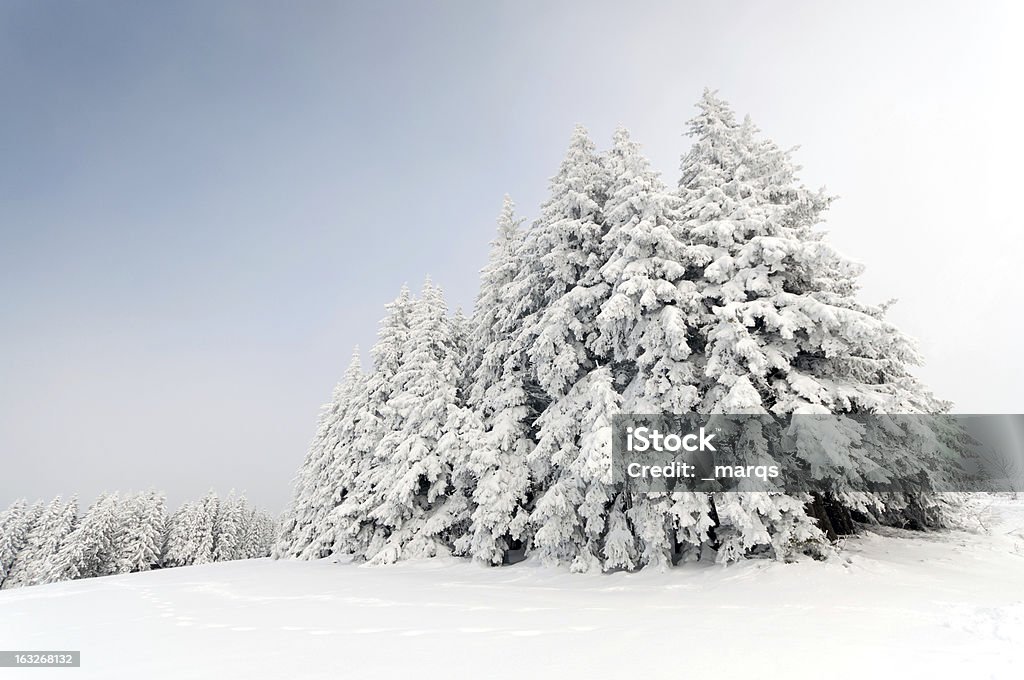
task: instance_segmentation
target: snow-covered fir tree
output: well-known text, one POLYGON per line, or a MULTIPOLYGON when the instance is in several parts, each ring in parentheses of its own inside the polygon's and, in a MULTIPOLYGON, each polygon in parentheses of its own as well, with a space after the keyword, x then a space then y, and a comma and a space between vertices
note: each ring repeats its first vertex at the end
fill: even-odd
POLYGON ((250 559, 264 557, 270 555, 277 532, 276 522, 269 514, 255 508, 246 507, 243 499, 243 511, 244 521, 242 527, 242 541, 237 559, 250 559))
POLYGON ((30 506, 26 500, 22 499, 14 502, 0 516, 0 587, 4 587, 12 576, 16 576, 16 564, 20 555, 29 544, 32 533, 44 513, 44 508, 41 502, 30 506))
POLYGON ((333 548, 337 531, 335 510, 345 498, 355 480, 352 474, 358 465, 361 450, 355 446, 359 434, 358 427, 365 414, 365 377, 363 373, 358 348, 356 348, 344 377, 335 394, 336 408, 327 439, 330 454, 320 475, 308 494, 309 504, 313 509, 312 516, 313 529, 303 551, 305 557, 320 557, 330 554, 333 548))
POLYGON ((459 407, 459 393, 464 355, 460 350, 463 345, 449 316, 441 290, 428 280, 410 310, 408 333, 401 348, 401 359, 393 379, 393 390, 386 406, 394 418, 394 427, 379 440, 377 459, 385 461, 375 491, 379 503, 369 515, 388 530, 387 540, 374 559, 387 564, 405 556, 431 556, 450 553, 454 547, 452 536, 467 523, 469 512, 466 494, 455 485, 453 470, 465 467, 465 460, 450 460, 447 456, 463 450, 457 447, 440 448, 438 443, 445 433, 449 407, 459 407))
POLYGON ((359 409, 364 386, 358 347, 344 376, 335 388, 331 402, 323 407, 315 436, 296 482, 292 505, 276 549, 281 553, 314 558, 330 554, 333 544, 333 532, 330 527, 334 510, 343 499, 346 486, 338 477, 353 469, 354 464, 351 458, 355 436, 353 425, 353 411, 359 409))
POLYGON ((227 498, 220 502, 219 509, 215 522, 213 560, 218 562, 239 559, 244 555, 243 541, 245 536, 246 504, 244 498, 237 497, 232 489, 227 498))
MULTIPOLYGON (((680 185, 684 209, 682 218, 693 276, 703 301, 701 342, 705 353, 701 411, 707 413, 839 414, 846 413, 936 413, 945 408, 911 376, 909 368, 920 361, 913 343, 884 318, 884 308, 863 304, 855 298, 860 267, 842 258, 825 241, 817 227, 831 199, 821 191, 810 191, 799 183, 789 154, 761 136, 749 119, 739 123, 728 105, 711 92, 706 92, 690 128, 695 143, 683 161, 680 185)), ((793 497, 784 495, 716 494, 717 528, 720 559, 734 559, 761 545, 780 557, 824 543, 823 529, 834 536, 832 521, 848 520, 850 510, 871 511, 863 496, 793 497)), ((859 476, 856 456, 851 450, 847 468, 830 471, 838 478, 859 476)))
POLYGON ((163 552, 166 529, 165 496, 154 490, 127 496, 122 500, 122 510, 125 521, 123 528, 123 535, 120 539, 118 573, 126 573, 147 571, 160 566, 163 552))
POLYGON ((520 251, 523 239, 522 219, 517 216, 514 201, 506 194, 497 222, 497 233, 491 244, 488 264, 481 271, 479 292, 476 299, 472 323, 471 352, 471 385, 467 399, 469 405, 480 409, 488 389, 500 380, 508 350, 510 331, 509 309, 511 301, 509 293, 509 286, 515 278, 520 268, 520 251))
POLYGON ((192 503, 185 503, 168 517, 162 560, 163 565, 168 567, 185 566, 191 563, 194 550, 190 527, 192 523, 191 515, 195 512, 192 503))
POLYGON ((595 364, 595 358, 587 351, 596 327, 595 319, 608 287, 599 273, 607 250, 603 209, 609 180, 602 160, 584 127, 577 126, 559 171, 550 183, 550 195, 542 207, 541 215, 527 236, 523 264, 526 286, 515 285, 516 291, 540 302, 538 310, 528 320, 518 342, 526 348, 541 387, 556 398, 566 394, 577 380, 595 364))
MULTIPOLYGON (((596 349, 606 355, 624 379, 622 411, 633 413, 684 413, 694 411, 699 399, 699 356, 694 350, 699 302, 696 286, 687 276, 685 238, 679 218, 680 200, 667 190, 625 128, 617 129, 606 162, 611 181, 604 212, 608 227, 606 239, 613 247, 600 273, 613 290, 599 312, 596 349)), ((616 535, 624 548, 639 551, 638 565, 654 564, 664 568, 679 553, 697 554, 712 524, 710 503, 703 494, 675 493, 616 498, 610 513, 616 526, 616 535)), ((608 561, 606 567, 630 567, 629 562, 608 561)))
POLYGON ((510 286, 515 294, 535 304, 537 309, 527 314, 512 348, 525 350, 530 370, 542 392, 538 409, 536 445, 530 453, 531 472, 538 488, 531 516, 531 548, 547 563, 571 563, 575 570, 589 570, 600 564, 600 539, 604 532, 604 503, 609 501, 610 463, 597 474, 593 457, 598 449, 583 448, 583 440, 592 441, 587 425, 602 427, 610 412, 590 420, 584 415, 596 408, 617 408, 618 397, 607 399, 612 375, 602 364, 607 363, 599 351, 597 315, 610 290, 600 271, 608 256, 607 226, 603 211, 609 187, 607 167, 583 127, 577 125, 558 173, 553 178, 540 216, 527 235, 523 250, 522 275, 510 286), (593 521, 595 503, 602 505, 600 522, 593 521))
MULTIPOLYGON (((336 552, 370 558, 379 551, 389 530, 370 514, 379 504, 379 490, 386 480, 389 462, 388 452, 380 446, 381 437, 398 426, 398 414, 389 402, 396 389, 396 377, 401 369, 404 353, 408 346, 413 298, 407 286, 403 286, 397 298, 386 306, 387 314, 380 324, 377 341, 371 350, 373 368, 354 392, 352 407, 343 423, 347 445, 341 448, 331 480, 339 503, 331 513, 325 529, 327 537, 320 540, 333 541, 336 552)), ((301 552, 306 546, 300 544, 297 549, 301 552)), ((280 540, 274 554, 279 554, 280 540)))
POLYGON ((9 571, 7 578, 3 580, 2 588, 7 589, 37 584, 45 581, 50 570, 52 560, 67 536, 72 531, 77 510, 77 502, 64 503, 58 495, 47 505, 28 533, 24 546, 18 553, 9 571))
POLYGON ((500 564, 512 548, 521 545, 526 538, 530 508, 530 475, 528 457, 533 447, 531 436, 532 424, 537 415, 528 392, 530 377, 526 352, 514 350, 513 340, 523 331, 524 316, 513 288, 521 267, 523 236, 512 200, 506 195, 498 221, 497 235, 491 245, 489 261, 481 275, 481 288, 477 298, 473 321, 473 354, 476 358, 468 401, 480 423, 467 414, 463 420, 461 445, 469 452, 468 467, 475 481, 469 551, 477 559, 489 564, 500 564))
POLYGON ((221 501, 214 491, 210 491, 201 499, 193 504, 193 510, 189 516, 190 522, 188 526, 190 543, 192 548, 191 564, 203 564, 215 561, 215 552, 217 533, 217 519, 220 511, 221 501))
POLYGON ((126 533, 126 520, 121 511, 121 502, 118 494, 103 494, 87 510, 76 527, 67 537, 52 561, 50 572, 46 578, 47 582, 81 579, 118 573, 123 562, 121 558, 121 542, 126 533))
POLYGON ((201 499, 183 504, 171 517, 168 523, 168 532, 164 562, 171 566, 183 566, 209 563, 215 561, 215 552, 217 532, 217 520, 221 501, 212 490, 201 499))

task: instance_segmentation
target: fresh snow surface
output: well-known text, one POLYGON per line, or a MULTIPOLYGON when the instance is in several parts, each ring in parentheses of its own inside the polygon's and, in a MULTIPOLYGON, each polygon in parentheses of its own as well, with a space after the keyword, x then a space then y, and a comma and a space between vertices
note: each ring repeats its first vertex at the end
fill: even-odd
POLYGON ((691 565, 664 573, 577 575, 527 562, 507 568, 486 568, 455 559, 435 559, 379 568, 322 562, 249 560, 32 587, 0 592, 0 649, 82 650, 81 669, 0 669, 1 678, 275 678, 619 678, 634 677, 859 678, 1024 678, 1024 501, 995 500, 981 514, 988 533, 916 533, 883 529, 848 540, 842 556, 824 563, 807 560, 790 565, 752 560, 731 566, 691 565))

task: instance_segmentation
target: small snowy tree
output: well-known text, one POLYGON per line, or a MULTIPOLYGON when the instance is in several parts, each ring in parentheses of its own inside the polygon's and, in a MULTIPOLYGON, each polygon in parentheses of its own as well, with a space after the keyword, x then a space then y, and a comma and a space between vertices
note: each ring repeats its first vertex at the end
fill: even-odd
POLYGON ((46 578, 47 582, 71 580, 116 574, 122 562, 120 542, 125 532, 120 497, 116 494, 105 494, 100 496, 86 512, 76 527, 67 537, 52 562, 50 572, 46 578))
POLYGON ((487 390, 500 380, 509 351, 509 343, 513 320, 509 318, 510 301, 508 288, 515 278, 520 266, 520 251, 522 243, 521 219, 516 216, 514 203, 506 194, 497 223, 497 234, 492 242, 488 263, 481 272, 479 292, 477 296, 472 323, 473 336, 471 341, 474 364, 472 368, 472 386, 467 400, 470 405, 476 408, 483 406, 487 390))
POLYGON ((219 511, 220 501, 214 492, 210 491, 204 498, 183 504, 170 518, 168 524, 167 542, 164 562, 168 566, 183 566, 213 562, 216 543, 216 524, 219 511))
POLYGON ((249 558, 269 557, 273 540, 277 530, 277 523, 271 515, 261 510, 252 510, 250 516, 251 533, 253 540, 249 542, 247 556, 249 558))
POLYGON ((40 502, 30 507, 24 499, 15 502, 0 515, 0 587, 7 589, 23 585, 27 575, 35 566, 37 559, 37 544, 41 542, 40 525, 47 522, 50 507, 44 508, 40 502))
POLYGON ((164 496, 155 490, 125 497, 122 501, 122 510, 124 519, 123 534, 120 538, 118 573, 129 573, 150 570, 160 565, 167 522, 164 496))
POLYGON ((265 557, 270 555, 275 532, 275 522, 268 514, 257 509, 248 507, 242 498, 242 514, 243 518, 242 529, 242 541, 239 555, 237 559, 251 559, 265 557))
POLYGON ((237 497, 232 489, 227 497, 221 501, 215 524, 213 560, 218 562, 239 559, 243 557, 243 546, 246 503, 243 497, 237 497))
POLYGON ((53 501, 58 507, 51 506, 30 537, 31 557, 27 562, 27 569, 23 572, 21 585, 33 585, 48 582, 53 569, 53 562, 69 536, 77 525, 78 507, 77 498, 72 498, 67 504, 59 504, 59 497, 53 501))
POLYGON ((186 502, 168 518, 164 552, 162 558, 162 565, 166 567, 184 566, 191 563, 191 556, 194 551, 190 546, 191 538, 189 527, 191 523, 189 516, 193 511, 192 503, 186 502))
POLYGON ((221 503, 216 493, 212 490, 196 504, 196 512, 191 515, 193 523, 191 527, 193 544, 195 550, 192 560, 192 564, 203 564, 215 561, 216 533, 217 519, 219 515, 221 503))

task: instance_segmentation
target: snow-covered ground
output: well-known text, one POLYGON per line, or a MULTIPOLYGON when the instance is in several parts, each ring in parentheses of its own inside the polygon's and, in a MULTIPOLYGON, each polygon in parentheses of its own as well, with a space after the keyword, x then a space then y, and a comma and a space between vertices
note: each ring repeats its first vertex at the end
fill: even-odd
POLYGON ((996 501, 984 514, 989 533, 918 534, 888 530, 848 540, 843 556, 830 562, 785 564, 749 562, 731 566, 693 565, 666 573, 574 575, 528 563, 493 570, 454 560, 437 560, 380 567, 259 560, 166 570, 0 592, 0 649, 82 650, 81 669, 0 669, 0 677, 23 678, 522 678, 733 677, 766 678, 1024 678, 1024 502, 996 501))

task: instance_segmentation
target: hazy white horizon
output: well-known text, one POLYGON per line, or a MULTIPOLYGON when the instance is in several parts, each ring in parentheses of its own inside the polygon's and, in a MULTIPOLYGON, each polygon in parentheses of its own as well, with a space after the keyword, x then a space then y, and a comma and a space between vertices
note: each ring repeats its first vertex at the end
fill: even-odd
POLYGON ((919 375, 958 412, 1024 412, 1023 371, 1015 358, 1021 335, 1020 126, 1021 11, 1014 3, 787 3, 785 11, 759 3, 474 3, 358 5, 312 3, 292 12, 270 2, 76 4, 21 1, 0 4, 0 83, 9 103, 0 117, 0 461, 0 507, 16 498, 79 494, 84 504, 103 490, 165 489, 173 506, 210 488, 246 490, 251 501, 275 511, 283 509, 318 415, 357 343, 368 351, 385 304, 405 281, 416 290, 427 273, 444 288, 451 306, 470 308, 503 194, 510 193, 524 216, 533 219, 576 121, 586 125, 602 149, 618 123, 626 124, 670 185, 689 142, 682 136, 704 86, 713 87, 782 146, 796 146, 805 181, 839 195, 825 226, 836 249, 865 265, 864 300, 899 298, 889 317, 920 341, 926 362, 919 375))

